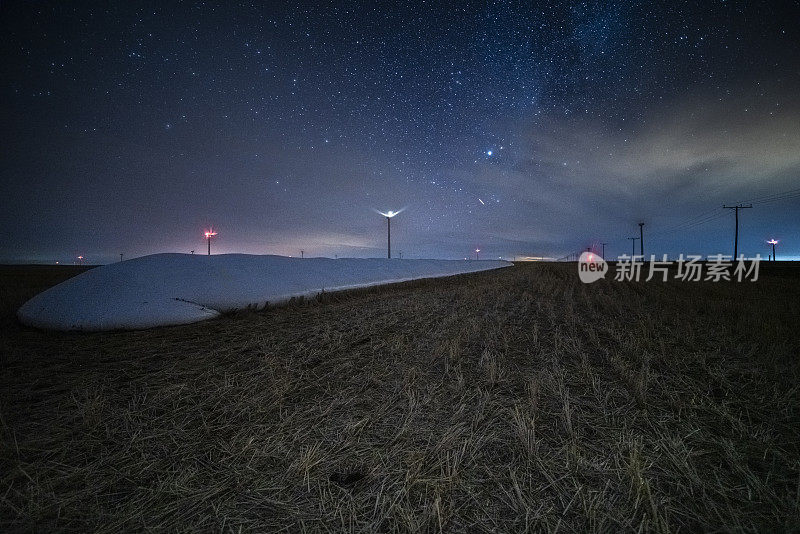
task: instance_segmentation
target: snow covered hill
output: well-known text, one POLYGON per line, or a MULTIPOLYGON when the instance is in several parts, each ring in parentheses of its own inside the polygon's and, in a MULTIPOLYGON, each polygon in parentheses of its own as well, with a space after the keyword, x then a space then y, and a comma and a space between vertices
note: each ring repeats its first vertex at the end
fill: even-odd
POLYGON ((43 292, 25 303, 18 311, 18 317, 23 324, 46 329, 95 331, 119 329, 136 329, 191 323, 215 317, 222 312, 253 306, 261 307, 281 302, 297 296, 312 296, 324 291, 333 291, 416 279, 446 276, 506 267, 512 263, 496 260, 437 260, 290 258, 281 256, 232 254, 220 255, 156 254, 92 269, 43 292))

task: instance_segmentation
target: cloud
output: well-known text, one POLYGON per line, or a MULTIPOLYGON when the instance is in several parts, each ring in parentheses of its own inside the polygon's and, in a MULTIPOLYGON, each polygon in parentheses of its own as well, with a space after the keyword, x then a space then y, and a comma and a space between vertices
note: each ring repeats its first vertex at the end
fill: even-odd
POLYGON ((643 124, 627 126, 624 122, 614 127, 584 118, 544 117, 523 127, 522 143, 512 163, 505 167, 486 163, 474 172, 465 174, 472 188, 491 190, 510 202, 504 202, 502 213, 486 216, 485 229, 498 239, 529 242, 536 246, 565 246, 598 236, 616 235, 635 228, 638 221, 666 226, 723 204, 796 187, 796 177, 800 167, 800 117, 797 107, 779 105, 780 98, 761 98, 755 101, 742 98, 719 99, 699 97, 665 106, 647 116, 643 124))

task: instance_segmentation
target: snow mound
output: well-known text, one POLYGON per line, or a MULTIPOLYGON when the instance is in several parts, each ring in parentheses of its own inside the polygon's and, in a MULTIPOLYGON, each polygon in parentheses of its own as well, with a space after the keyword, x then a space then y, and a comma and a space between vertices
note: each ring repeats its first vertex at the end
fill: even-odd
POLYGON ((211 256, 180 254, 157 254, 94 268, 51 288, 29 300, 18 311, 18 320, 27 325, 45 329, 95 331, 121 329, 136 329, 191 323, 215 317, 222 312, 253 306, 260 307, 285 301, 293 297, 316 295, 323 291, 334 291, 425 278, 447 276, 511 266, 509 262, 494 260, 437 260, 292 258, 280 256, 232 254, 211 256))

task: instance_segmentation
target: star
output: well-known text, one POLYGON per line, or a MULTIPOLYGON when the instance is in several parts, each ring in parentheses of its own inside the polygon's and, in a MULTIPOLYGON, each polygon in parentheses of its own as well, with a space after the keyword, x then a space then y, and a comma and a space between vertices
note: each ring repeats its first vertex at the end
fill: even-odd
MULTIPOLYGON (((363 231, 357 208, 331 226, 319 215, 351 202, 373 201, 390 206, 414 202, 421 211, 397 224, 409 242, 423 232, 431 248, 416 255, 458 254, 451 228, 488 232, 496 217, 507 217, 509 238, 528 239, 535 211, 520 208, 531 202, 553 212, 547 247, 596 231, 627 232, 615 226, 571 224, 566 213, 600 202, 604 183, 620 184, 630 174, 653 175, 664 188, 643 188, 641 203, 623 209, 659 211, 663 203, 648 198, 677 184, 703 184, 690 173, 710 172, 711 159, 700 158, 686 170, 679 156, 683 150, 699 154, 732 153, 731 162, 755 159, 764 172, 747 180, 764 195, 781 189, 772 170, 796 164, 795 151, 769 153, 764 147, 796 147, 797 106, 786 106, 800 87, 796 32, 785 9, 775 7, 766 18, 751 3, 699 3, 691 8, 632 2, 511 3, 465 3, 451 16, 448 2, 433 0, 412 11, 375 4, 361 17, 353 7, 311 10, 292 4, 276 12, 254 6, 180 7, 171 18, 159 4, 145 11, 130 2, 105 13, 81 5, 15 8, 8 18, 20 20, 8 46, 12 77, 6 103, 13 123, 37 138, 54 130, 83 133, 81 150, 105 175, 137 180, 159 200, 143 232, 166 236, 162 226, 172 228, 174 214, 162 206, 176 205, 188 217, 213 216, 208 205, 237 206, 241 241, 254 253, 266 252, 261 243, 289 239, 283 234, 342 235, 363 231), (101 54, 83 42, 81 35, 106 34, 125 36, 107 41, 101 54), (559 185, 599 184, 569 197, 559 185), (89 135, 106 135, 110 158, 89 135), (199 179, 209 195, 177 194, 194 189, 199 179), (176 187, 159 187, 162 175, 176 181, 176 187), (656 147, 657 170, 646 147, 656 147), (431 217, 437 221, 429 230, 420 224, 431 217), (41 32, 24 30, 33 19, 41 32), (656 127, 675 114, 662 133, 656 127), (445 222, 435 214, 456 212, 445 222), (437 24, 419 24, 418 15, 437 24)), ((39 205, 35 190, 52 191, 57 172, 40 173, 37 188, 19 186, 20 206, 39 205)), ((70 167, 71 147, 61 135, 40 169, 70 167)), ((119 197, 112 179, 100 184, 122 211, 136 210, 140 199, 119 197)), ((13 159, 11 174, 23 177, 38 170, 25 157, 13 159)), ((42 226, 60 224, 56 208, 42 226)), ((43 230, 27 239, 47 241, 43 230)))

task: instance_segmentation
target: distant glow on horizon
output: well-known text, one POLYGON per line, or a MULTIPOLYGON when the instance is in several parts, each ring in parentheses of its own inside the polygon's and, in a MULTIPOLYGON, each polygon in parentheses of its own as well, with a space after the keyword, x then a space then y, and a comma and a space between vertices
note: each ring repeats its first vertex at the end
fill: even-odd
POLYGON ((538 256, 515 256, 515 261, 524 261, 528 262, 537 261, 554 261, 556 257, 538 256))

